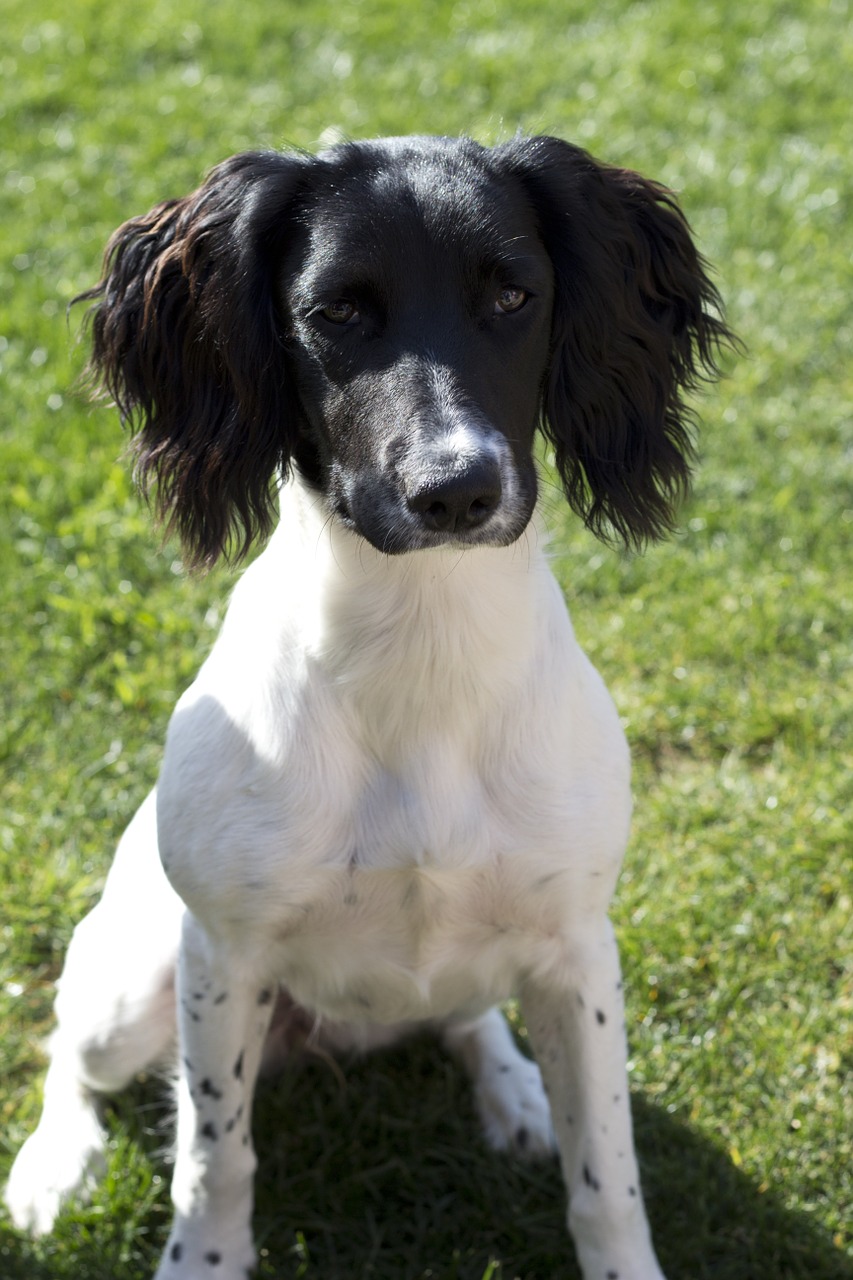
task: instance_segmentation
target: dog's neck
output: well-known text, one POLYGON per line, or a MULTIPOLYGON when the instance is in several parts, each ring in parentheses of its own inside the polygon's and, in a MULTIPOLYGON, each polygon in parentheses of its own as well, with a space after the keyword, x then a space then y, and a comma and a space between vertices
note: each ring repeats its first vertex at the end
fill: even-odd
POLYGON ((518 695, 531 667, 543 607, 553 585, 543 552, 542 527, 533 524, 512 546, 499 548, 445 549, 386 557, 329 515, 318 496, 296 479, 282 490, 282 518, 267 552, 299 598, 300 648, 320 667, 352 707, 370 738, 400 745, 414 733, 430 736, 450 724, 476 735, 485 717, 518 695))

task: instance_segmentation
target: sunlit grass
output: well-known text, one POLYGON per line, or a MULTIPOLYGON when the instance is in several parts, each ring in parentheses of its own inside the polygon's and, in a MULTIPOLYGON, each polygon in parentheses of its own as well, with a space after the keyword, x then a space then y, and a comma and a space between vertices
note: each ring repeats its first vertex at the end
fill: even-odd
MULTIPOLYGON (((65 12, 8 0, 3 9, 0 118, 0 375, 2 382, 3 739, 0 1147, 4 1170, 34 1120, 54 981, 72 927, 96 898, 117 835, 155 776, 168 713, 215 636, 230 576, 186 580, 175 547, 162 549, 131 486, 116 417, 74 390, 85 357, 65 305, 96 278, 105 238, 121 220, 193 187, 215 162, 244 147, 315 144, 328 133, 467 132, 488 142, 522 129, 556 132, 677 188, 749 352, 702 401, 701 467, 679 538, 632 560, 600 547, 564 515, 554 490, 545 490, 556 564, 581 637, 614 692, 634 747, 637 804, 633 844, 615 910, 625 960, 638 1139, 655 1235, 669 1280, 851 1277, 853 994, 851 851, 853 556, 853 272, 850 235, 853 43, 848 0, 756 4, 555 0, 368 0, 122 4, 81 0, 65 12)), ((261 1157, 257 1222, 266 1277, 499 1280, 576 1275, 564 1234, 562 1193, 555 1169, 511 1166, 482 1150, 463 1081, 430 1044, 349 1069, 346 1090, 318 1064, 289 1077, 261 1099, 256 1128, 261 1157)), ((136 1280, 151 1273, 168 1219, 165 1111, 151 1083, 116 1105, 109 1176, 91 1208, 67 1215, 54 1239, 33 1245, 0 1220, 0 1274, 15 1280, 136 1280)))

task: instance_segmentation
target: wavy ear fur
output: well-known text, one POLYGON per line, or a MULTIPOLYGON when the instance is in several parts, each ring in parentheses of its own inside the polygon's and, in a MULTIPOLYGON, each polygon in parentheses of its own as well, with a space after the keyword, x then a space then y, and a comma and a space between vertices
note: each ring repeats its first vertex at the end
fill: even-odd
POLYGON ((606 537, 613 531, 625 544, 637 546, 672 529, 675 509, 690 480, 691 416, 681 396, 704 378, 716 376, 718 347, 733 340, 722 318, 722 305, 671 191, 632 172, 601 165, 583 151, 555 138, 518 139, 497 149, 497 153, 526 187, 554 268, 555 285, 550 372, 543 399, 543 431, 555 448, 556 463, 570 504, 596 534, 606 537))
POLYGON ((80 298, 95 301, 91 311, 93 349, 89 372, 115 400, 125 421, 135 430, 136 474, 145 493, 155 484, 157 513, 180 535, 192 564, 210 565, 233 545, 239 559, 256 534, 268 532, 273 517, 272 480, 277 470, 286 471, 297 433, 296 416, 285 379, 283 351, 273 294, 274 270, 288 208, 306 165, 300 157, 245 152, 218 166, 199 189, 183 199, 168 201, 119 227, 107 245, 102 281, 80 298))

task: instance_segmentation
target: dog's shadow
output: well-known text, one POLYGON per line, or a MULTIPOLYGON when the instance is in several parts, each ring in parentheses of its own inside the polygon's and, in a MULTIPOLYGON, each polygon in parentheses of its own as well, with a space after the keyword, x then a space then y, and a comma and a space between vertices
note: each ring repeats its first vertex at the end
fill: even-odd
MULTIPOLYGON (((311 1065, 260 1095, 255 1130, 260 1159, 256 1227, 271 1264, 259 1274, 275 1279, 298 1275, 317 1280, 484 1280, 569 1280, 580 1276, 565 1228, 565 1194, 557 1162, 525 1163, 493 1153, 481 1140, 466 1077, 429 1039, 347 1066, 343 1084, 323 1065, 311 1065), (298 1264, 287 1270, 282 1263, 287 1251, 298 1264), (304 1234, 295 1242, 294 1225, 304 1234)), ((732 1165, 726 1153, 661 1109, 634 1097, 635 1130, 653 1236, 667 1280, 853 1280, 853 1264, 802 1215, 790 1212, 732 1165)))
MULTIPOLYGON (((580 1277, 564 1226, 565 1195, 555 1160, 532 1165, 494 1154, 480 1139, 467 1081, 456 1064, 444 1057, 433 1041, 425 1039, 340 1066, 311 1058, 259 1087, 253 1129, 259 1160, 256 1187, 255 1231, 261 1253, 258 1280, 554 1280, 580 1277)), ((786 1210, 771 1192, 762 1193, 718 1148, 664 1111, 634 1097, 635 1130, 650 1220, 661 1264, 671 1280, 853 1280, 853 1263, 802 1215, 786 1210)), ((147 1280, 153 1271, 169 1220, 162 1093, 155 1103, 150 1085, 138 1086, 115 1103, 111 1123, 119 1149, 111 1163, 107 1191, 97 1193, 92 1209, 76 1214, 73 1231, 60 1227, 59 1248, 36 1244, 0 1225, 0 1272, 10 1280, 147 1280), (136 1195, 137 1213, 126 1209, 118 1221, 112 1206, 126 1134, 157 1171, 136 1195)))

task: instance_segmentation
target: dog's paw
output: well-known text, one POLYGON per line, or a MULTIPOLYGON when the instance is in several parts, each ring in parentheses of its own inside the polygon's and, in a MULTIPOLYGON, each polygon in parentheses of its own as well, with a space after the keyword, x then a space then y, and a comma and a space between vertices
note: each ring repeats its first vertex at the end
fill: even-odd
POLYGON ((475 1082, 475 1101, 487 1141, 493 1149, 511 1151, 523 1157, 539 1158, 557 1151, 549 1105, 538 1065, 515 1051, 511 1054, 484 1062, 475 1082))
POLYGON ((21 1149, 13 1165, 3 1196, 15 1226, 37 1236, 49 1233, 64 1203, 72 1197, 86 1196, 104 1169, 104 1136, 95 1114, 88 1109, 82 1109, 75 1115, 67 1115, 62 1126, 44 1119, 21 1149))
POLYGON ((249 1228, 233 1233, 225 1233, 213 1226, 208 1227, 202 1222, 179 1224, 174 1225, 154 1280, 195 1280, 201 1276, 207 1280, 215 1276, 216 1280, 247 1280, 253 1270, 256 1256, 249 1228))
POLYGON ((598 1280, 602 1277, 617 1277, 621 1280, 666 1280, 655 1255, 644 1222, 637 1231, 637 1223, 632 1223, 630 1229, 619 1231, 618 1218, 614 1217, 601 1224, 600 1242, 590 1247, 575 1235, 575 1241, 578 1259, 584 1280, 598 1280))

